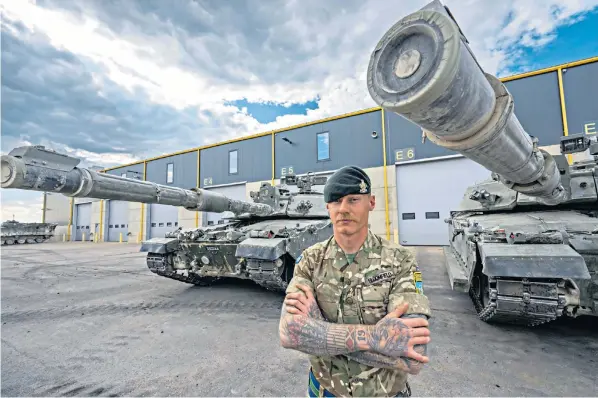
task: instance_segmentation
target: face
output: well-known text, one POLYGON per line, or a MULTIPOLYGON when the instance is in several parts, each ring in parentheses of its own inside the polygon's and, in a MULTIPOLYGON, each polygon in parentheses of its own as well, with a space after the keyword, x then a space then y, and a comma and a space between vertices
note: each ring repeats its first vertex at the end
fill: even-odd
POLYGON ((335 232, 347 235, 352 235, 360 231, 364 228, 368 228, 369 212, 373 210, 375 206, 375 195, 356 194, 354 195, 348 195, 339 199, 335 202, 327 203, 327 208, 334 227, 335 232))

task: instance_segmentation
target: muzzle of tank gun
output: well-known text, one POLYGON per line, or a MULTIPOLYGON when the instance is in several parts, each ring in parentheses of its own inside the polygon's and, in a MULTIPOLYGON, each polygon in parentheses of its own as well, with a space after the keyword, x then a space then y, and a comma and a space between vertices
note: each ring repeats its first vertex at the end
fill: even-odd
POLYGON ((409 120, 422 128, 427 138, 435 144, 459 153, 499 175, 501 181, 514 190, 537 198, 545 204, 556 204, 566 199, 567 192, 562 186, 557 165, 552 156, 545 151, 537 148, 536 144, 525 131, 515 115, 513 98, 502 83, 495 77, 483 72, 452 17, 438 2, 432 2, 419 11, 405 17, 389 29, 380 41, 371 55, 367 76, 368 91, 378 105, 409 120))

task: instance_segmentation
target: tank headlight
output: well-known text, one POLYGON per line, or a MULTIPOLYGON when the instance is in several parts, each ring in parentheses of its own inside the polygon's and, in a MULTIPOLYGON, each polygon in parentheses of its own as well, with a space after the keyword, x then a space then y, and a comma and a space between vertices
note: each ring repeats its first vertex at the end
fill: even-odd
POLYGON ((275 262, 275 264, 277 267, 281 267, 283 263, 282 259, 278 258, 275 262))
POLYGON ((201 257, 201 261, 204 265, 208 265, 209 263, 209 258, 205 255, 201 257))

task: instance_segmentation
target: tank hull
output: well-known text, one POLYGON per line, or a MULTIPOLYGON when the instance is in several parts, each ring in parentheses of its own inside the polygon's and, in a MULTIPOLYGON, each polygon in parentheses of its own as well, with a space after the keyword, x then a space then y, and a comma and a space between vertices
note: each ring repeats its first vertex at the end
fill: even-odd
POLYGON ((453 289, 469 293, 479 317, 482 321, 519 324, 534 326, 565 316, 575 317, 581 315, 598 316, 598 236, 596 232, 598 225, 596 215, 589 210, 546 210, 506 213, 482 214, 471 212, 454 212, 449 220, 450 244, 445 250, 448 271, 453 289))
POLYGON ((221 278, 231 278, 251 280, 266 289, 277 292, 284 292, 293 274, 296 258, 307 248, 332 236, 332 223, 328 220, 319 218, 309 219, 238 220, 233 220, 227 224, 199 229, 177 230, 163 238, 155 238, 143 242, 140 250, 147 253, 147 265, 150 271, 163 277, 202 286, 208 285, 221 278))

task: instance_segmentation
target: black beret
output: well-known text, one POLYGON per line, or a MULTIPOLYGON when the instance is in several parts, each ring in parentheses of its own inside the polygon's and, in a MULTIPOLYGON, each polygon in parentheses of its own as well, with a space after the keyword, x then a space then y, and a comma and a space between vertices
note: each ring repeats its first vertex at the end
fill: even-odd
POLYGON ((346 166, 336 171, 331 177, 330 175, 324 187, 324 198, 326 203, 330 203, 350 194, 367 194, 371 193, 371 186, 370 179, 366 173, 361 168, 354 166, 346 166))

